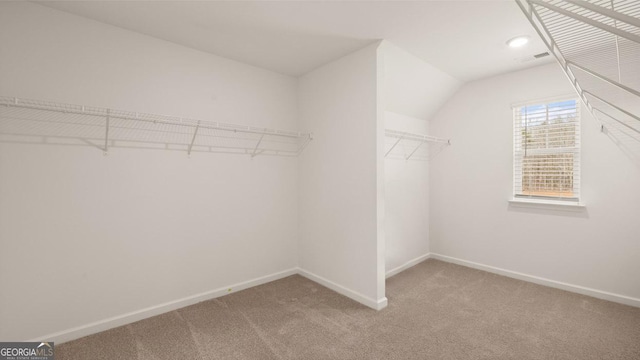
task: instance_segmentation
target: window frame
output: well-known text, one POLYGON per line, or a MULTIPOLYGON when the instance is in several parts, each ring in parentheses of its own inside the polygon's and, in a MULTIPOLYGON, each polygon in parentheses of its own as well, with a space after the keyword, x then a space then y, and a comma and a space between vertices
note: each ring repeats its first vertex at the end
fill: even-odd
POLYGON ((512 167, 512 198, 508 201, 513 205, 533 206, 537 208, 584 208, 582 201, 580 187, 582 169, 581 168, 581 157, 582 149, 581 138, 582 116, 582 104, 579 98, 575 94, 541 99, 512 104, 512 144, 513 150, 512 167), (522 129, 516 125, 517 117, 517 112, 523 107, 541 105, 548 107, 548 105, 566 101, 575 101, 575 106, 577 114, 575 137, 575 145, 572 150, 567 151, 567 148, 557 149, 550 148, 540 149, 529 149, 528 151, 538 152, 542 154, 573 154, 573 184, 572 189, 573 193, 572 197, 532 195, 518 193, 518 188, 522 188, 522 183, 523 176, 522 172, 524 155, 522 149, 517 149, 518 138, 522 144, 522 135, 517 132, 522 129), (517 185, 520 180, 520 186, 517 185))

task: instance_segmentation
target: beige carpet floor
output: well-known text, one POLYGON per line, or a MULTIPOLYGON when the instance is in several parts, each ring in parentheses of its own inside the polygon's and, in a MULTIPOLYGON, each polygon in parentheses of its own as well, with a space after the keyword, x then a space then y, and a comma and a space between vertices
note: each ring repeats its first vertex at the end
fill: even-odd
POLYGON ((270 283, 57 346, 55 350, 57 360, 104 360, 133 359, 137 360, 230 359, 546 359, 640 359, 640 309, 533 284, 434 260, 428 260, 387 280, 388 308, 376 312, 300 276, 295 275, 270 283))

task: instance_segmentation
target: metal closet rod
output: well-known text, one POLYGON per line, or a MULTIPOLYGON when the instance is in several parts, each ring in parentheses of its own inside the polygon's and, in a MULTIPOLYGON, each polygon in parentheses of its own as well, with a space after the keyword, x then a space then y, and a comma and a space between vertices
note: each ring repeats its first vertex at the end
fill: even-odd
POLYGON ((638 121, 640 121, 640 117, 639 117, 620 107, 615 105, 599 96, 596 95, 589 91, 585 90, 584 89, 584 93, 596 99, 614 109, 638 121))
POLYGON ((437 137, 426 135, 415 133, 386 129, 385 131, 385 135, 390 137, 394 137, 396 138, 400 137, 404 139, 420 141, 431 142, 446 143, 450 145, 450 139, 439 138, 437 137))
POLYGON ((137 113, 133 116, 124 115, 118 113, 130 113, 129 111, 115 110, 104 108, 48 102, 45 105, 43 101, 28 99, 24 99, 13 97, 0 97, 0 105, 11 107, 57 112, 70 114, 94 116, 107 118, 111 120, 116 119, 173 125, 192 127, 198 129, 206 129, 264 135, 269 135, 293 138, 307 137, 311 138, 311 134, 272 129, 253 129, 249 126, 188 119, 177 118, 173 121, 166 118, 175 118, 175 117, 143 113, 137 113))
POLYGON ((633 95, 640 97, 640 92, 625 85, 615 81, 605 76, 587 68, 583 66, 577 64, 571 61, 566 61, 567 65, 575 67, 599 79, 617 87, 633 95))

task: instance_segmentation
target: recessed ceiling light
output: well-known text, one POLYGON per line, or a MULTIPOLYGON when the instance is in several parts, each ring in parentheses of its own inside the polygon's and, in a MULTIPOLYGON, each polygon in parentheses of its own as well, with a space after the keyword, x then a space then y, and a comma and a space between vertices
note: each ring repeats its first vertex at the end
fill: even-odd
POLYGON ((510 47, 515 48, 521 47, 528 43, 530 39, 528 36, 518 36, 507 41, 507 45, 510 47))

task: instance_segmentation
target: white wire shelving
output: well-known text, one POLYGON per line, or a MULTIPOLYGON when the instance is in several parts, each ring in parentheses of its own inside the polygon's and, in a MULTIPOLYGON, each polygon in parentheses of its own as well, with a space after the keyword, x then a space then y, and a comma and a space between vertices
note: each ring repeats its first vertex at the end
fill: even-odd
POLYGON ((0 97, 0 135, 22 138, 34 138, 46 140, 51 138, 66 139, 76 144, 93 146, 107 153, 110 148, 148 148, 184 151, 189 155, 194 152, 215 152, 250 155, 252 157, 259 155, 298 156, 312 138, 313 134, 216 122, 134 112, 128 111, 11 97, 0 97))
POLYGON ((423 145, 431 143, 438 144, 442 147, 447 146, 451 144, 450 140, 422 134, 386 129, 385 132, 387 148, 385 152, 385 158, 404 158, 405 160, 409 160, 413 158, 417 160, 428 160, 430 155, 428 147, 423 145))
POLYGON ((600 123, 603 132, 612 133, 616 139, 634 140, 636 147, 640 144, 640 1, 636 0, 515 0, 540 37, 561 66, 574 88, 589 111, 600 123))

